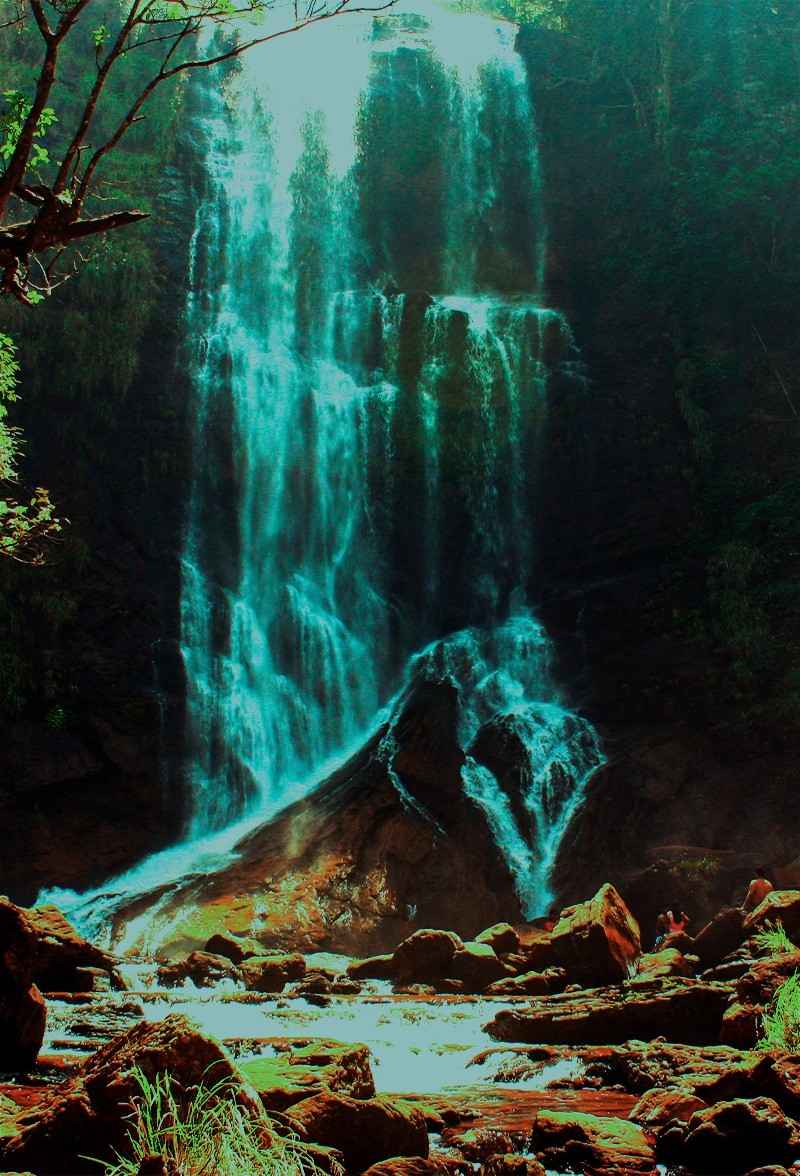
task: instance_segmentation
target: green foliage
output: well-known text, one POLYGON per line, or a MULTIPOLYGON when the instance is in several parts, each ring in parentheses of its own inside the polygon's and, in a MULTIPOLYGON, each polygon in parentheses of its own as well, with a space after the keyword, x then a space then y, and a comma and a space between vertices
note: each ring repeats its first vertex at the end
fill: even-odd
POLYGON ((153 1081, 137 1066, 132 1072, 141 1092, 135 1100, 130 1137, 130 1157, 119 1156, 115 1162, 102 1164, 105 1176, 135 1176, 145 1157, 160 1156, 182 1176, 211 1172, 218 1176, 317 1176, 321 1172, 310 1153, 297 1141, 273 1135, 268 1129, 268 1123, 255 1117, 235 1101, 235 1094, 227 1080, 199 1088, 187 1104, 178 1094, 169 1073, 159 1073, 153 1081), (268 1143, 262 1143, 266 1133, 268 1143))
MULTIPOLYGON (((23 93, 13 88, 3 92, 7 109, 0 117, 0 159, 7 163, 13 154, 26 120, 31 111, 32 105, 23 93)), ((58 119, 53 108, 45 107, 38 119, 34 136, 41 139, 58 119)), ((49 152, 42 144, 34 143, 30 157, 30 168, 35 171, 42 165, 49 162, 49 152)))
MULTIPOLYGON (((37 486, 29 500, 21 503, 12 498, 0 497, 0 556, 7 556, 23 562, 40 563, 43 559, 43 542, 61 531, 62 523, 57 519, 47 489, 37 486)), ((7 335, 0 332, 0 486, 13 482, 17 475, 16 464, 20 449, 19 432, 7 423, 7 404, 17 400, 16 386, 19 368, 14 341, 7 335)))
POLYGON ((773 955, 777 955, 795 951, 795 946, 791 941, 781 923, 775 924, 771 923, 753 937, 754 944, 759 951, 773 955))
POLYGON ((778 989, 772 1004, 763 1017, 759 1046, 765 1050, 781 1050, 793 1053, 800 1051, 800 973, 796 972, 778 989))

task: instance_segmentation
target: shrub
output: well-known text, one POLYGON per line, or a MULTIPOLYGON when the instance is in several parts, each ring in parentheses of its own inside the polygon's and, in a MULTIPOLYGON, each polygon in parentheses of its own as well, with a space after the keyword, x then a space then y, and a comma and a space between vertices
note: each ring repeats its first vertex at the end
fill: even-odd
POLYGON ((762 1049, 779 1049, 794 1053, 800 1051, 800 973, 796 972, 778 989, 770 1009, 764 1015, 762 1021, 762 1031, 759 1044, 762 1049))
POLYGON ((103 1165, 104 1176, 136 1176, 144 1159, 162 1158, 165 1172, 174 1172, 184 1176, 199 1176, 212 1173, 216 1176, 323 1176, 310 1151, 295 1139, 277 1137, 270 1133, 264 1142, 268 1120, 257 1120, 233 1099, 228 1080, 199 1088, 188 1104, 175 1093, 169 1073, 160 1073, 153 1082, 137 1067, 133 1072, 141 1093, 134 1103, 129 1134, 130 1157, 118 1155, 114 1162, 95 1161, 103 1165))

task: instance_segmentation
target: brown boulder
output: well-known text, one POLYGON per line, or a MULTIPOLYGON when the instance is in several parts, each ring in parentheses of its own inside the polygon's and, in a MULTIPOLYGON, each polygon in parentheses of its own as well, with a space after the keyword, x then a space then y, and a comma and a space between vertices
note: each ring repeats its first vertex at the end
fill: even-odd
POLYGON ((551 942, 558 963, 565 968, 570 979, 586 984, 601 984, 618 982, 628 978, 641 952, 640 932, 638 924, 613 886, 606 883, 592 899, 564 910, 552 933, 551 942))
POLYGON ((546 1176, 546 1172, 543 1166, 536 1160, 529 1156, 513 1154, 491 1156, 481 1167, 479 1176, 546 1176))
POLYGON ((240 1062, 241 1072, 256 1091, 268 1112, 282 1111, 303 1100, 327 1090, 362 1099, 374 1097, 375 1091, 368 1046, 358 1044, 345 1044, 327 1040, 303 1041, 276 1041, 273 1053, 240 1062))
POLYGON ((240 970, 228 958, 205 951, 194 951, 182 960, 174 963, 160 965, 157 970, 158 983, 166 987, 176 987, 190 980, 197 988, 212 987, 223 980, 241 980, 240 970))
POLYGON ((721 910, 697 933, 691 950, 700 960, 702 966, 709 967, 719 964, 723 959, 738 948, 745 938, 744 925, 745 915, 739 907, 729 907, 721 910))
POLYGON ((486 990, 488 995, 509 997, 527 995, 543 995, 551 991, 552 982, 546 973, 529 972, 518 976, 508 977, 491 984, 486 990))
POLYGON ((33 981, 36 958, 35 946, 25 912, 7 900, 0 898, 0 1069, 11 1071, 26 1070, 35 1064, 43 1040, 46 1022, 46 1009, 41 993, 33 981))
POLYGON ((645 1092, 630 1112, 629 1118, 649 1130, 664 1126, 672 1120, 676 1120, 687 1122, 696 1111, 705 1109, 707 1103, 690 1089, 679 1087, 665 1089, 658 1087, 645 1092))
POLYGON ((362 1176, 443 1176, 453 1169, 452 1161, 444 1161, 439 1159, 416 1157, 394 1157, 373 1165, 362 1176))
POLYGON ((475 936, 475 942, 489 945, 498 956, 517 952, 520 945, 520 936, 509 923, 498 923, 475 936))
POLYGON ((493 949, 488 944, 468 941, 454 955, 449 967, 450 977, 463 983, 465 992, 481 992, 500 979, 507 975, 506 970, 493 949))
POLYGON ((532 1127, 531 1148, 547 1169, 578 1171, 588 1176, 655 1176, 656 1168, 654 1151, 644 1131, 637 1124, 620 1119, 610 1119, 574 1112, 541 1111, 532 1127))
POLYGON ((354 960, 349 963, 346 970, 348 977, 357 980, 369 979, 384 980, 391 979, 393 972, 393 955, 386 954, 358 960, 354 960))
POLYGON ((723 1015, 729 996, 728 987, 686 978, 671 978, 534 998, 528 1007, 502 1010, 483 1028, 495 1040, 524 1043, 581 1045, 623 1043, 630 1040, 649 1040, 660 1035, 675 1043, 709 1044, 718 1042, 723 1015))
POLYGON ((735 986, 739 1003, 764 1006, 770 1003, 785 980, 800 970, 800 950, 772 956, 756 961, 749 970, 737 979, 735 986))
POLYGON ((43 1101, 19 1120, 23 1130, 7 1142, 2 1152, 3 1167, 29 1167, 40 1176, 78 1176, 97 1172, 97 1165, 84 1157, 108 1160, 126 1148, 131 1104, 141 1091, 132 1071, 138 1067, 152 1083, 159 1074, 170 1073, 174 1089, 183 1093, 187 1100, 198 1087, 226 1080, 231 1097, 257 1119, 263 1116, 262 1104, 219 1043, 199 1032, 184 1016, 171 1015, 159 1023, 143 1023, 111 1040, 85 1061, 73 1078, 53 1090, 43 1101))
POLYGON ((800 934, 800 890, 780 890, 769 893, 756 909, 746 916, 743 927, 746 937, 764 929, 771 923, 781 924, 790 938, 800 934))
POLYGON ((81 936, 57 907, 52 904, 23 909, 29 933, 33 941, 34 955, 34 980, 42 992, 84 991, 83 983, 78 970, 86 968, 99 968, 113 975, 116 961, 113 957, 81 936))
POLYGON ((685 956, 675 948, 666 948, 657 952, 647 953, 640 957, 637 964, 637 975, 651 979, 675 976, 689 976, 692 971, 691 967, 685 956))
POLYGON ((258 956, 244 960, 240 968, 241 976, 247 990, 264 993, 281 993, 287 982, 301 979, 305 975, 306 967, 304 957, 297 953, 288 954, 277 953, 270 955, 258 956))
POLYGON ((382 1096, 365 1100, 359 1100, 330 1092, 323 1092, 292 1106, 287 1114, 310 1140, 342 1151, 347 1170, 359 1172, 383 1160, 398 1156, 416 1156, 427 1158, 429 1151, 428 1135, 424 1118, 420 1111, 401 1101, 382 1096))
POLYGON ((772 1099, 760 1097, 751 1100, 739 1099, 720 1103, 695 1113, 685 1128, 676 1128, 666 1132, 662 1139, 668 1158, 677 1160, 695 1172, 723 1176, 746 1172, 754 1166, 772 1163, 782 1163, 791 1158, 792 1123, 772 1099))
POLYGON ((400 943, 393 953, 392 966, 393 977, 398 983, 417 982, 429 982, 449 974, 450 966, 457 951, 463 950, 463 942, 455 932, 426 928, 415 932, 400 943))
POLYGON ((258 946, 253 941, 240 939, 224 933, 214 933, 205 944, 204 950, 212 955, 221 956, 238 965, 248 956, 259 955, 258 946))

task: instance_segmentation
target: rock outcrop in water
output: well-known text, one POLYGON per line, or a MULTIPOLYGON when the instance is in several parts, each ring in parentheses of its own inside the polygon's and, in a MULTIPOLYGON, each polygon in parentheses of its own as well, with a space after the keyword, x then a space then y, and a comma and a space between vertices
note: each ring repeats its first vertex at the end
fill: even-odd
POLYGON ((124 941, 130 921, 141 919, 143 941, 166 958, 204 947, 215 932, 251 938, 263 947, 286 949, 384 950, 421 925, 451 925, 467 938, 503 917, 522 918, 513 879, 479 810, 461 789, 460 769, 464 761, 457 734, 453 687, 423 684, 424 707, 413 691, 392 729, 392 750, 386 750, 387 730, 380 731, 364 749, 317 790, 247 836, 237 847, 230 865, 209 875, 188 878, 172 888, 156 891, 123 907, 116 915, 115 940, 124 941))

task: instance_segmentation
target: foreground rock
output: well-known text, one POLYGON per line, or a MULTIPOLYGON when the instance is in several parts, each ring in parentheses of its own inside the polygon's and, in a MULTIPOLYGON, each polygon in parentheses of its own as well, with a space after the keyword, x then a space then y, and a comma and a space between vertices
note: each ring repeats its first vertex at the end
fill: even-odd
POLYGON ((158 983, 168 988, 183 985, 188 979, 198 988, 206 988, 213 987, 223 981, 228 980, 237 981, 241 980, 241 972, 228 958, 205 951, 194 951, 183 960, 159 966, 157 972, 158 983))
POLYGON ((655 1150, 642 1128, 633 1123, 618 1119, 606 1119, 587 1114, 552 1112, 540 1112, 534 1124, 531 1139, 532 1149, 545 1168, 559 1171, 568 1170, 582 1173, 588 1176, 656 1176, 655 1150))
POLYGON ((242 1073, 258 1094, 267 1111, 285 1111, 291 1106, 326 1090, 360 1099, 368 1099, 374 1096, 375 1090, 368 1048, 364 1045, 315 1040, 305 1042, 296 1040, 275 1042, 274 1051, 271 1055, 249 1059, 239 1063, 242 1073))
POLYGON ((525 1008, 502 1010, 484 1028, 494 1040, 551 1044, 614 1044, 634 1039, 646 1040, 662 1035, 672 1042, 692 1044, 713 1044, 719 1041, 723 1015, 731 993, 727 986, 686 978, 671 978, 631 982, 611 987, 585 990, 535 998, 525 1008))
POLYGON ((584 984, 605 984, 625 980, 631 975, 641 951, 640 933, 638 924, 613 886, 606 883, 592 899, 564 910, 552 933, 552 945, 557 961, 567 972, 571 980, 584 984))
POLYGON ((395 1156, 416 1156, 426 1158, 430 1151, 425 1119, 420 1111, 398 1100, 392 1100, 383 1096, 366 1100, 359 1100, 329 1092, 324 1092, 290 1107, 288 1115, 299 1127, 303 1137, 342 1152, 347 1171, 360 1172, 372 1165, 395 1156))
POLYGON ((99 1166, 84 1157, 106 1160, 126 1151, 132 1100, 141 1093, 133 1071, 138 1067, 152 1083, 160 1074, 169 1073, 174 1088, 188 1100, 199 1086, 225 1081, 228 1094, 257 1119, 264 1115, 257 1096, 223 1048, 212 1039, 202 1034, 184 1016, 172 1015, 160 1023, 139 1025, 103 1046, 82 1065, 74 1077, 52 1090, 36 1108, 17 1119, 18 1133, 7 1140, 0 1151, 3 1169, 34 1170, 38 1176, 79 1176, 97 1172, 99 1166))
POLYGON ((750 1171, 755 1166, 788 1163, 799 1150, 793 1140, 796 1128, 774 1101, 768 1098, 756 1098, 752 1100, 741 1099, 720 1103, 696 1112, 685 1127, 680 1125, 667 1129, 659 1140, 659 1152, 666 1159, 684 1165, 694 1172, 729 1176, 750 1171))
POLYGON ((33 979, 36 962, 35 947, 24 912, 6 900, 0 900, 0 1069, 8 1071, 24 1070, 34 1065, 43 1041, 46 1021, 46 1008, 41 994, 33 979))
POLYGON ((79 992, 92 990, 91 980, 86 976, 86 970, 98 969, 107 973, 117 987, 123 987, 115 972, 116 959, 81 936, 58 908, 51 904, 23 909, 34 952, 34 976, 37 986, 44 992, 79 992))

